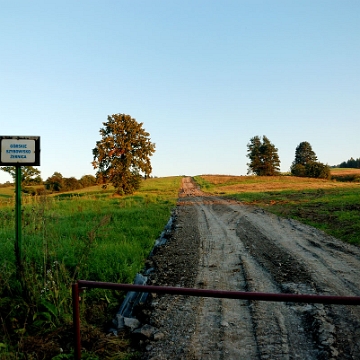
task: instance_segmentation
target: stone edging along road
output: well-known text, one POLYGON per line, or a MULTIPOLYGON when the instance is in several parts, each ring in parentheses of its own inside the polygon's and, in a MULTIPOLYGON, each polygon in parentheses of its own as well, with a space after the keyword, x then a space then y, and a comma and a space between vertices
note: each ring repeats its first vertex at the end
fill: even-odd
MULTIPOLYGON (((255 207, 245 206, 235 201, 228 201, 213 197, 199 191, 191 178, 184 178, 174 222, 175 226, 166 244, 160 247, 148 260, 147 266, 155 270, 150 274, 148 283, 153 285, 191 287, 195 288, 274 293, 312 294, 343 296, 360 296, 360 249, 333 238, 316 229, 293 220, 280 218, 255 207)), ((148 305, 137 316, 156 330, 151 338, 139 340, 144 359, 356 359, 360 359, 360 306, 285 303, 162 295, 150 294, 148 305)))

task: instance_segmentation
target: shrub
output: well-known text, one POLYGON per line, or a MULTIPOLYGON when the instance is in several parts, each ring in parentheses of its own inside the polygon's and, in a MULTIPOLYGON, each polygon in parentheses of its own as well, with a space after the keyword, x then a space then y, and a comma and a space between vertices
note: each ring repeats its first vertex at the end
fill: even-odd
POLYGON ((330 168, 329 166, 322 163, 321 162, 311 161, 310 163, 309 161, 306 165, 300 164, 294 164, 292 165, 291 170, 292 175, 300 177, 320 178, 327 179, 331 179, 330 168))
POLYGON ((291 169, 291 173, 295 176, 302 177, 306 177, 306 170, 305 165, 299 164, 294 164, 291 169))
POLYGON ((330 167, 320 162, 309 162, 305 167, 305 172, 307 177, 318 178, 328 179, 331 177, 330 172, 330 167))
POLYGON ((36 193, 36 189, 32 187, 23 187, 21 191, 25 194, 28 194, 34 196, 36 193))

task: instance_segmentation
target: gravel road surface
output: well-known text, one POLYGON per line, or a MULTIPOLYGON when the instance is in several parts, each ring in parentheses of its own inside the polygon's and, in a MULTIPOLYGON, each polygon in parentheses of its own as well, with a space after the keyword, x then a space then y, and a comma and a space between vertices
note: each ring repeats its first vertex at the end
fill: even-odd
MULTIPOLYGON (((360 248, 346 244, 316 229, 292 220, 277 217, 258 208, 243 205, 239 202, 220 199, 201 192, 190 178, 184 178, 175 215, 175 225, 167 244, 160 247, 148 261, 147 266, 155 269, 150 278, 150 284, 241 291, 349 296, 360 296, 360 248)), ((143 314, 147 322, 158 329, 157 336, 143 343, 143 359, 337 359, 360 359, 360 306, 287 303, 174 296, 152 294, 148 307, 143 314)))

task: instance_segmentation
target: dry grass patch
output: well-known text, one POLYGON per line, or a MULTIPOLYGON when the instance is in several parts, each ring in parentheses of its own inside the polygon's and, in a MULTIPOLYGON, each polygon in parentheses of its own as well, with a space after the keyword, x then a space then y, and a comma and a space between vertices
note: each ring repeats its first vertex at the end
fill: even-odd
POLYGON ((323 189, 330 188, 332 189, 359 186, 359 184, 353 183, 339 183, 335 181, 320 179, 316 179, 288 176, 274 176, 270 177, 248 176, 232 176, 210 175, 203 175, 199 177, 205 182, 209 184, 206 191, 216 194, 222 194, 248 192, 263 192, 270 191, 293 190, 323 189))
POLYGON ((352 168, 332 168, 331 171, 331 175, 334 176, 352 175, 360 175, 360 169, 352 168))

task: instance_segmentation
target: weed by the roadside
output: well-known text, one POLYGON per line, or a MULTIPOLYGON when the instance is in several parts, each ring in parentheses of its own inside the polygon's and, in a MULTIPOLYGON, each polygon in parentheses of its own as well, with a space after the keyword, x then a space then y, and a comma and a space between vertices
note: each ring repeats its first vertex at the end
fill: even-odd
MULTIPOLYGON (((57 197, 52 196, 36 197, 24 202, 22 216, 24 267, 24 288, 16 277, 14 249, 14 210, 11 205, 1 207, 0 226, 0 305, 0 358, 13 359, 29 358, 33 359, 64 358, 71 355, 71 349, 73 345, 72 325, 71 284, 77 279, 128 283, 133 281, 135 275, 142 267, 156 239, 163 229, 175 204, 181 178, 166 179, 172 183, 172 187, 166 191, 156 190, 156 181, 146 180, 151 192, 141 191, 135 195, 119 198, 103 192, 87 194, 57 197)), ((98 289, 82 293, 81 310, 82 324, 87 327, 81 332, 90 339, 82 341, 86 351, 82 358, 101 358, 106 352, 111 353, 110 342, 103 338, 103 343, 96 345, 94 338, 99 336, 110 317, 116 313, 116 308, 123 294, 98 289), (97 326, 98 332, 91 330, 93 325, 97 326)), ((119 357, 124 355, 129 344, 125 338, 122 343, 117 344, 119 357)))

